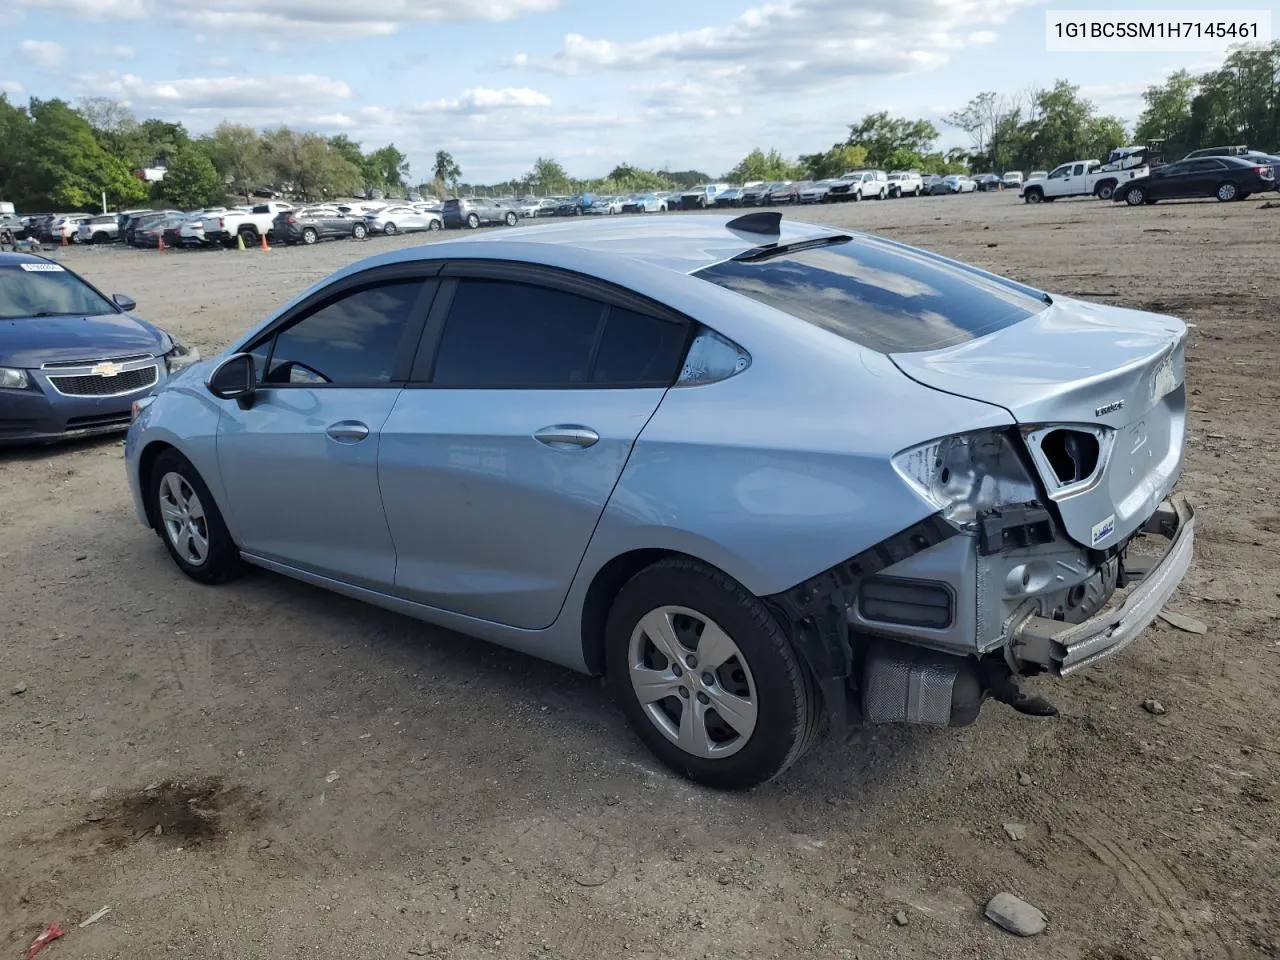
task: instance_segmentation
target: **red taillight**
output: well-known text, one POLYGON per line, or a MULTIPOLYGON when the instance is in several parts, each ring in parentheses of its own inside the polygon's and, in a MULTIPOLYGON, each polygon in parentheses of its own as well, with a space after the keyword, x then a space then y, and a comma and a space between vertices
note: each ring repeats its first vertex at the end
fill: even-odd
POLYGON ((297 220, 295 216, 289 215, 286 222, 291 225, 296 224, 297 220))
POLYGON ((1256 168, 1257 173, 1264 178, 1270 177, 1274 175, 1273 168, 1272 166, 1261 166, 1261 165, 1256 168))

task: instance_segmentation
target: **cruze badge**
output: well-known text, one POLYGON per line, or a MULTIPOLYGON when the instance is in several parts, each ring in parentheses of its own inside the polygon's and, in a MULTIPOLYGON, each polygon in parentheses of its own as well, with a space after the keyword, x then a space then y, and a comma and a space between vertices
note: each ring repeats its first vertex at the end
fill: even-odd
POLYGON ((103 362, 93 366, 89 372, 93 375, 97 375, 105 377, 113 377, 117 375, 121 372, 121 367, 117 364, 110 362, 103 362))
POLYGON ((1099 407, 1095 409, 1095 416, 1101 417, 1119 410, 1123 408, 1124 404, 1124 400, 1116 400, 1099 407))

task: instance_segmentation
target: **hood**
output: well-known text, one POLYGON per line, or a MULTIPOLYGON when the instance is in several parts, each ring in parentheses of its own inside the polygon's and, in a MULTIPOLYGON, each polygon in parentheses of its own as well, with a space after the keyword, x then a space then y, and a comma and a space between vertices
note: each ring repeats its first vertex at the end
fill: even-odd
POLYGON ((893 362, 913 380, 943 392, 1004 407, 1018 422, 1037 470, 1071 537, 1084 546, 1100 549, 1115 545, 1139 527, 1169 493, 1180 471, 1185 431, 1186 395, 1184 380, 1186 326, 1177 318, 1059 298, 1043 312, 983 337, 937 351, 892 354, 893 362))
POLYGON ((144 353, 158 356, 170 349, 171 343, 167 335, 147 322, 126 313, 86 316, 48 317, 0 321, 0 365, 35 369, 45 363, 112 358, 144 353))

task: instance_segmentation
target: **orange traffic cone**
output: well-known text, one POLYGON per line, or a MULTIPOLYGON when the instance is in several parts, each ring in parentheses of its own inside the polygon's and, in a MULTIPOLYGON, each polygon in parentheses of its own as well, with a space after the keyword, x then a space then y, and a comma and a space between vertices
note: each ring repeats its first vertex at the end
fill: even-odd
POLYGON ((166 249, 162 233, 158 238, 158 251, 163 251, 166 249))
POLYGON ((261 247, 262 251, 266 252, 270 250, 268 243, 267 236, 265 233, 261 235, 261 247))

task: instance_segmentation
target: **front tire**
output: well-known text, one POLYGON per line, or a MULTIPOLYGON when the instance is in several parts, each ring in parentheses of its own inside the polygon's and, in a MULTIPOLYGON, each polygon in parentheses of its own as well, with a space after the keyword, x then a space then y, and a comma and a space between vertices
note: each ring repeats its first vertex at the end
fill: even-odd
POLYGON ((317 231, 313 228, 307 227, 302 232, 302 242, 306 245, 313 245, 317 243, 319 238, 317 231))
POLYGON ((394 236, 398 231, 398 229, 394 223, 389 222, 384 226, 383 231, 386 236, 394 236))
POLYGON ((433 232, 440 231, 442 228, 442 223, 438 220, 433 219, 429 221, 428 231, 433 232))
POLYGON ((515 226, 518 221, 518 216, 513 212, 508 212, 504 218, 505 222, 508 226, 515 226))
POLYGON ((352 237, 354 240, 361 241, 365 239, 368 234, 367 228, 363 223, 358 223, 353 226, 352 233, 352 237))
POLYGON ((469 229, 477 229, 480 224, 479 216, 473 213, 468 215, 466 220, 466 224, 469 229))
POLYGON ((632 726, 649 748, 671 769, 703 785, 721 789, 746 789, 776 777, 802 756, 813 740, 819 724, 818 695, 786 633, 765 605, 726 574, 692 560, 672 558, 644 569, 619 591, 609 615, 606 634, 608 678, 632 726))
POLYGON ((193 465, 175 450, 167 450, 156 458, 148 479, 149 503, 153 526, 176 564, 186 575, 199 582, 212 585, 227 582, 243 571, 242 561, 210 491, 193 465))
POLYGON ((1024 203, 1035 204, 1041 203, 1044 199, 1043 193, 1038 189, 1024 191, 1024 203))

